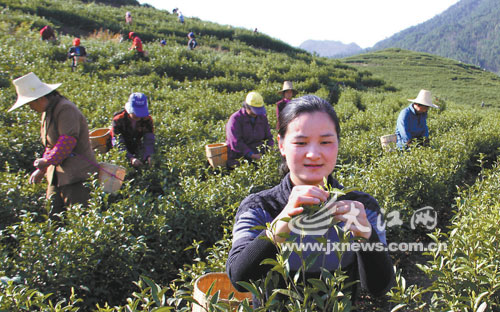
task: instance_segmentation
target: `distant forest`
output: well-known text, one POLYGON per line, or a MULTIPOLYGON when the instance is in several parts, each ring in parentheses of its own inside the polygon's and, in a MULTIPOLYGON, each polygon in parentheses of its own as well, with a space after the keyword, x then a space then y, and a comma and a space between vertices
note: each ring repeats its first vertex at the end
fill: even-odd
POLYGON ((423 23, 400 32, 391 37, 376 44, 372 50, 379 50, 392 47, 401 48, 415 51, 426 52, 458 60, 462 62, 476 65, 482 68, 496 73, 500 71, 500 28, 500 0, 461 0, 441 14, 423 23))

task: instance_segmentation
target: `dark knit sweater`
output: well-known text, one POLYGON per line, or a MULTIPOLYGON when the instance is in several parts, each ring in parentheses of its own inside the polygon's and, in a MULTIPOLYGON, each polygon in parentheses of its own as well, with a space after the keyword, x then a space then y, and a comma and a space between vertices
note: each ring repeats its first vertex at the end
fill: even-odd
MULTIPOLYGON (((226 271, 233 285, 240 291, 246 291, 236 282, 255 280, 264 277, 271 268, 269 265, 259 265, 266 258, 276 259, 277 251, 275 245, 268 240, 259 238, 266 235, 265 230, 253 230, 252 228, 259 225, 264 226, 275 218, 288 203, 288 199, 293 187, 291 180, 288 174, 279 185, 249 196, 242 201, 236 215, 233 231, 233 241, 226 265, 226 271)), ((348 251, 343 254, 341 266, 346 269, 351 281, 359 278, 362 286, 375 296, 386 294, 394 279, 394 274, 391 260, 387 251, 348 251)), ((337 200, 355 200, 364 204, 368 219, 373 228, 371 236, 368 241, 372 243, 382 243, 386 246, 385 229, 377 225, 377 219, 380 225, 383 221, 378 203, 373 197, 366 193, 355 191, 351 191, 337 200)), ((317 261, 322 264, 328 263, 331 271, 338 267, 339 262, 334 252, 329 255, 323 255, 328 261, 322 261, 320 256, 317 261)), ((340 189, 344 188, 336 180, 330 177, 329 184, 340 189)), ((330 241, 338 239, 334 230, 325 234, 330 241)), ((314 267, 309 271, 312 275, 320 269, 314 267)), ((294 270, 292 261, 290 261, 291 270, 294 270)))

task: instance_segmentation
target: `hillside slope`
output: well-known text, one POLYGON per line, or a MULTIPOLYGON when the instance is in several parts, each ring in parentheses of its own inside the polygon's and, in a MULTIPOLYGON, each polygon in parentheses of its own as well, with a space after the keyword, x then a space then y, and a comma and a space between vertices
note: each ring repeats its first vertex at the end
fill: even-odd
MULTIPOLYGON (((232 224, 240 202, 248 195, 275 185, 282 179, 278 169, 282 157, 277 149, 272 149, 256 163, 245 162, 233 170, 209 167, 205 153, 205 144, 225 141, 225 125, 230 115, 239 109, 248 91, 257 90, 264 96, 272 133, 276 137, 275 103, 284 79, 292 80, 299 96, 311 93, 329 100, 335 107, 342 129, 337 165, 334 174, 342 185, 356 187, 373 195, 388 216, 397 214, 405 226, 387 226, 387 240, 393 242, 426 241, 428 232, 411 230, 410 224, 413 212, 422 207, 433 206, 439 214, 439 228, 445 231, 459 188, 467 187, 478 172, 477 159, 481 155, 481 165, 500 154, 500 112, 467 106, 470 94, 461 92, 429 115, 431 147, 413 149, 405 153, 383 153, 378 137, 393 132, 398 113, 423 84, 421 73, 443 73, 438 78, 450 84, 462 77, 471 84, 464 91, 493 93, 499 86, 480 69, 429 55, 416 55, 399 50, 374 54, 381 59, 374 67, 359 65, 362 59, 350 64, 316 56, 244 30, 191 19, 182 25, 166 12, 138 6, 113 7, 73 0, 0 0, 0 95, 2 99, 0 121, 0 251, 0 311, 97 311, 101 312, 191 310, 193 284, 196 279, 207 272, 223 272, 232 238, 232 224), (80 108, 91 129, 109 127, 114 113, 122 109, 131 91, 147 94, 157 142, 152 167, 132 168, 120 149, 114 148, 105 154, 97 154, 97 160, 120 165, 127 169, 126 181, 116 194, 105 194, 96 176, 90 179, 91 198, 87 208, 73 206, 62 215, 63 227, 48 220, 44 194, 45 183, 34 185, 28 183, 34 160, 43 154, 40 140, 40 115, 25 107, 7 113, 17 97, 11 80, 32 71, 47 83, 62 83, 58 90, 80 108), (150 53, 147 59, 139 58, 129 49, 131 42, 119 40, 119 33, 126 30, 121 21, 124 10, 130 10, 135 18, 133 28, 145 39, 144 48, 150 53), (89 55, 89 61, 72 70, 66 54, 74 36, 79 33, 89 55), (58 30, 58 42, 52 43, 39 41, 38 28, 48 23, 58 30), (199 29, 199 49, 187 50, 185 32, 192 27, 199 29), (398 90, 370 72, 392 67, 398 75, 391 78, 398 90), (417 63, 413 74, 398 68, 402 62, 417 63), (168 43, 161 47, 156 40, 164 37, 168 43)), ((412 264, 421 259, 416 252, 391 252, 396 267, 402 270, 410 283, 424 278, 412 264)), ((484 289, 495 291, 498 277, 480 277, 482 285, 466 284, 460 288, 472 290, 453 302, 481 302, 484 289)), ((362 312, 381 308, 365 297, 362 312)), ((485 297, 493 310, 499 306, 498 296, 485 297)), ((394 301, 386 304, 386 312, 406 298, 393 296, 394 301)), ((437 292, 433 298, 449 298, 448 294, 437 292)), ((411 301, 421 306, 420 297, 411 296, 411 301)))
POLYGON ((389 48, 397 48, 430 53, 472 64, 496 73, 500 72, 500 60, 497 56, 500 52, 500 2, 496 0, 461 0, 444 12, 425 22, 402 31, 385 40, 378 42, 371 50, 379 50, 389 48))
MULTIPOLYGON (((134 6, 116 7, 73 0, 21 1, 0 0, 0 47, 0 95, 3 99, 0 121, 0 181, 0 192, 7 195, 0 197, 0 251, 0 276, 22 276, 23 285, 51 294, 54 300, 70 298, 73 285, 78 297, 83 298, 82 311, 90 311, 98 304, 123 305, 137 288, 133 283, 143 274, 161 284, 168 285, 185 265, 191 265, 196 257, 204 257, 211 246, 225 235, 240 200, 249 193, 268 186, 279 179, 277 170, 278 152, 264 157, 258 168, 246 164, 232 171, 209 168, 205 155, 205 144, 225 141, 225 125, 230 115, 239 109, 249 90, 259 90, 268 105, 268 118, 274 133, 276 118, 274 103, 280 99, 279 91, 285 79, 292 80, 299 94, 316 94, 334 103, 338 102, 343 89, 385 91, 385 82, 337 61, 314 56, 263 35, 189 18, 182 26, 172 14, 150 8, 134 6), (91 129, 109 127, 114 113, 122 109, 131 92, 142 92, 147 95, 157 138, 153 167, 135 171, 117 148, 97 158, 127 167, 128 173, 122 190, 116 195, 103 194, 96 179, 90 181, 93 194, 89 209, 73 209, 65 215, 66 229, 59 232, 46 217, 43 185, 28 185, 28 178, 33 168, 33 162, 41 152, 39 115, 24 107, 11 113, 6 112, 17 97, 11 80, 33 71, 46 83, 64 83, 58 90, 77 105, 85 116, 91 129), (131 11, 135 19, 131 28, 144 38, 144 49, 149 52, 149 59, 138 59, 130 49, 131 41, 119 41, 119 34, 126 29, 122 21, 125 11, 131 11), (66 54, 75 34, 81 35, 81 42, 86 48, 89 60, 72 71, 66 54), (51 24, 57 30, 58 42, 51 43, 40 40, 38 31, 44 24, 51 24), (187 50, 187 29, 196 29, 199 48, 187 50), (161 47, 156 40, 164 37, 168 43, 161 47), (193 242, 202 242, 201 246, 189 249, 193 242)), ((15 311, 20 309, 4 308, 0 299, 0 310, 15 311)))
MULTIPOLYGON (((117 1, 122 5, 117 7, 95 2, 86 3, 78 0, 58 1, 42 0, 34 1, 0 0, 0 6, 2 14, 15 16, 19 14, 33 16, 29 27, 33 30, 38 30, 48 23, 59 33, 75 36, 87 36, 100 29, 106 29, 114 33, 122 34, 126 38, 130 30, 136 32, 144 42, 158 41, 168 38, 182 44, 187 44, 187 33, 194 32, 203 44, 212 44, 216 41, 230 40, 240 42, 252 47, 279 52, 292 53, 303 53, 304 51, 293 47, 281 41, 272 38, 262 33, 256 34, 249 30, 235 27, 227 27, 210 22, 202 21, 196 18, 186 18, 184 24, 180 24, 177 20, 177 16, 166 11, 154 9, 147 6, 123 5, 129 1, 117 1), (126 11, 131 11, 133 18, 133 22, 130 26, 125 23, 124 16, 126 11)), ((21 18, 16 20, 17 23, 27 23, 26 19, 21 18)), ((113 0, 106 0, 106 2, 116 5, 113 0)))
POLYGON ((380 51, 372 52, 345 58, 342 61, 361 70, 366 70, 402 90, 409 92, 408 96, 415 96, 420 89, 429 89, 436 95, 445 99, 452 100, 457 103, 471 107, 479 107, 483 101, 486 106, 500 108, 500 79, 497 75, 474 66, 431 54, 399 49, 388 49, 380 51))

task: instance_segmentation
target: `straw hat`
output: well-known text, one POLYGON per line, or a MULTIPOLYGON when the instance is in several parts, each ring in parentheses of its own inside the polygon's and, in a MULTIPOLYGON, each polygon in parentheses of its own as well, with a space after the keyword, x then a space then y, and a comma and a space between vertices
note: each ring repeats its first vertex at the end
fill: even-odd
POLYGON ((438 106, 432 103, 432 96, 430 91, 422 89, 419 93, 416 99, 408 99, 408 101, 419 104, 435 108, 439 108, 438 106))
POLYGON ((278 93, 282 93, 288 90, 292 90, 294 94, 294 96, 297 92, 298 91, 293 88, 293 85, 291 81, 284 81, 282 90, 278 91, 278 93))
POLYGON ((7 111, 9 112, 20 107, 25 104, 35 100, 43 96, 48 94, 59 87, 62 83, 54 84, 48 84, 44 83, 32 72, 28 74, 18 78, 13 81, 18 97, 16 103, 7 111))

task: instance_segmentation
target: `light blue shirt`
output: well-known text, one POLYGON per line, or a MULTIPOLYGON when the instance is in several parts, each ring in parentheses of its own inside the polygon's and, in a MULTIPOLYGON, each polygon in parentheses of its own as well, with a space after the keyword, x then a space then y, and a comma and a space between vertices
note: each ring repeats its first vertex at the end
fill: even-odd
POLYGON ((397 145, 399 149, 404 149, 408 141, 415 138, 425 137, 429 137, 429 132, 426 120, 427 120, 427 112, 422 114, 417 114, 414 108, 412 102, 408 107, 401 111, 397 120, 396 132, 397 138, 397 145))

